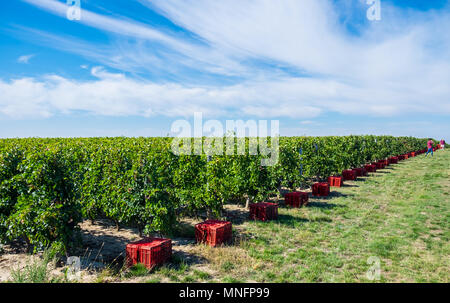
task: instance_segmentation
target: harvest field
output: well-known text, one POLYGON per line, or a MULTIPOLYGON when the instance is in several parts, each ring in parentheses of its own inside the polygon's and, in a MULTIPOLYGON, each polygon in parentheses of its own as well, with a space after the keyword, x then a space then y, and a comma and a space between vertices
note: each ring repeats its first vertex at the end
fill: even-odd
POLYGON ((383 284, 450 283, 450 145, 446 144, 450 130, 450 0, 282 0, 278 1, 150 0, 23 0, 0 1, 0 285, 15 294, 32 282, 33 294, 47 287, 86 297, 81 288, 103 288, 153 299, 155 294, 173 302, 281 301, 280 295, 301 298, 308 289, 316 295, 331 294, 336 298, 349 282, 351 292, 367 283, 374 291, 383 284))
POLYGON ((0 225, 3 246, 0 258, 0 280, 67 282, 65 256, 80 256, 82 261, 82 282, 130 281, 135 282, 368 282, 367 272, 373 264, 367 262, 370 256, 380 264, 380 276, 374 282, 449 282, 449 191, 450 156, 447 151, 437 150, 433 158, 422 155, 394 164, 353 181, 346 181, 343 188, 333 188, 329 198, 311 198, 308 206, 297 209, 285 207, 283 193, 299 188, 309 192, 311 183, 351 167, 357 167, 374 160, 422 149, 426 141, 421 139, 367 136, 306 138, 280 138, 280 162, 272 167, 261 167, 260 155, 216 156, 208 163, 204 156, 175 156, 168 149, 169 139, 142 139, 113 138, 103 139, 34 139, 2 140, 1 150, 0 225), (125 244, 140 239, 140 235, 163 235, 173 240, 173 257, 169 263, 150 271, 139 265, 128 269, 123 265, 125 244), (194 225, 208 217, 226 219, 233 223, 233 243, 214 248, 194 242, 194 225), (249 221, 245 201, 255 202, 271 200, 280 204, 278 220, 266 222, 249 221), (30 252, 40 256, 44 249, 46 259, 31 257, 30 252))

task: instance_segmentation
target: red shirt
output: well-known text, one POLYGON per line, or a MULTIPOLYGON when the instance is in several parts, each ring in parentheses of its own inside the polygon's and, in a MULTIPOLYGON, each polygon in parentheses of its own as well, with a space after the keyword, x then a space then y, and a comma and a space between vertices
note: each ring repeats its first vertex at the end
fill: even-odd
POLYGON ((433 142, 432 140, 429 140, 427 143, 428 148, 432 148, 433 142))

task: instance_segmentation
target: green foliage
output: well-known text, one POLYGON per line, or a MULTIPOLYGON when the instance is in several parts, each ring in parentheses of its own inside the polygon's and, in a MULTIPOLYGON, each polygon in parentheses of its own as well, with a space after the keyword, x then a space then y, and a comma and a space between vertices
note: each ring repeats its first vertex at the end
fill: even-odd
POLYGON ((60 242, 66 247, 73 242, 73 230, 81 220, 80 207, 75 201, 70 155, 64 152, 57 146, 41 151, 29 154, 21 163, 17 169, 22 173, 13 177, 11 181, 17 191, 18 196, 9 216, 6 220, 7 229, 6 236, 10 239, 22 238, 37 251, 60 242))
MULTIPOLYGON (((117 226, 134 226, 146 234, 157 232, 166 234, 172 232, 177 219, 183 215, 198 215, 204 213, 209 217, 220 217, 224 203, 258 202, 277 192, 281 186, 293 189, 306 185, 314 179, 324 179, 333 174, 340 174, 342 170, 360 166, 368 162, 424 148, 427 140, 408 137, 370 136, 329 137, 280 137, 278 161, 274 166, 263 166, 261 161, 266 157, 256 150, 249 151, 250 139, 246 138, 240 150, 237 145, 233 149, 240 152, 233 155, 213 155, 209 162, 206 155, 175 155, 171 150, 172 138, 141 138, 31 139, 0 139, 0 241, 5 242, 24 238, 34 250, 40 250, 54 244, 66 249, 74 242, 78 223, 83 219, 96 219, 107 218, 116 222, 117 226)), ((236 138, 225 137, 222 145, 214 146, 216 150, 231 148, 230 142, 237 142, 236 138)), ((220 143, 221 137, 214 144, 220 143)))

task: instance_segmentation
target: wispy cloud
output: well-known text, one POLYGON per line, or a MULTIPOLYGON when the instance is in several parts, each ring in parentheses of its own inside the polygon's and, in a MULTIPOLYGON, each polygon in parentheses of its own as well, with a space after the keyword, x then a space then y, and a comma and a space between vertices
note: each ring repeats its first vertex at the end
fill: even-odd
MULTIPOLYGON (((178 37, 176 33, 170 32, 164 32, 145 24, 118 17, 110 17, 102 15, 83 9, 81 21, 76 21, 87 26, 92 27, 117 36, 131 38, 135 39, 136 44, 130 44, 125 40, 116 46, 129 61, 144 59, 154 59, 160 56, 168 58, 167 62, 174 58, 181 65, 197 66, 200 64, 204 71, 228 75, 236 75, 240 72, 245 72, 245 68, 236 61, 231 59, 220 51, 205 45, 204 41, 191 39, 187 41, 185 38, 178 37), (164 52, 159 52, 157 56, 148 52, 155 49, 164 49, 164 52), (123 53, 123 47, 127 49, 123 53)), ((63 3, 53 0, 22 0, 28 3, 61 17, 66 19, 67 6, 63 3)), ((54 42, 65 40, 68 38, 59 38, 54 42)), ((79 48, 73 48, 76 52, 79 48)), ((45 32, 40 32, 47 36, 45 32)))
POLYGON ((76 111, 81 111, 96 115, 115 116, 142 116, 146 117, 159 116, 173 117, 180 116, 188 117, 199 110, 209 117, 287 117, 297 119, 309 119, 314 118, 327 111, 342 113, 385 117, 418 113, 450 114, 450 104, 442 99, 432 90, 425 94, 419 94, 413 90, 392 95, 392 91, 376 90, 370 87, 357 87, 333 81, 309 78, 290 78, 273 81, 249 81, 235 85, 225 86, 200 86, 171 83, 156 83, 129 78, 123 74, 111 73, 101 67, 93 67, 90 72, 97 80, 76 81, 55 75, 49 75, 42 78, 24 78, 7 82, 0 80, 0 113, 14 118, 33 117, 47 117, 58 114, 66 114, 76 111))
POLYGON ((36 55, 30 54, 32 55, 24 55, 20 56, 17 60, 17 62, 25 64, 28 64, 30 59, 34 57, 36 55))
MULTIPOLYGON (((102 65, 125 72, 138 72, 143 78, 127 76, 123 73, 111 73, 107 69, 96 67, 90 73, 99 79, 91 81, 76 81, 59 77, 31 78, 0 82, 0 88, 7 93, 0 96, 1 113, 13 116, 28 113, 19 110, 19 106, 28 106, 41 116, 81 110, 100 115, 185 116, 199 109, 210 115, 240 115, 264 117, 285 117, 309 119, 330 111, 347 114, 390 116, 418 113, 450 114, 450 57, 449 10, 423 13, 402 10, 387 4, 383 6, 383 20, 366 26, 356 34, 350 33, 340 21, 339 8, 333 1, 319 0, 250 1, 170 0, 139 0, 143 4, 158 11, 179 26, 192 33, 197 39, 119 17, 111 17, 84 10, 81 23, 112 35, 111 44, 101 45, 72 37, 64 37, 31 29, 22 32, 35 33, 32 38, 50 41, 53 47, 85 56, 102 65), (159 75, 152 81, 142 79, 150 73, 159 75), (282 66, 297 71, 304 76, 285 70, 282 66), (32 101, 25 98, 32 95, 39 96, 32 101), (7 100, 18 100, 14 105, 7 100)), ((66 7, 63 3, 52 0, 23 0, 33 5, 65 18, 66 7)))

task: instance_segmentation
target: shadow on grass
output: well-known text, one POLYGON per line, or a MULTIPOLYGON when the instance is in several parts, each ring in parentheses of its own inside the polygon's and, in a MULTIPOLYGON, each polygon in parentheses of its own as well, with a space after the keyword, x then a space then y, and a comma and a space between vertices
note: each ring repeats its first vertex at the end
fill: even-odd
POLYGON ((345 205, 340 205, 332 203, 320 202, 309 202, 307 207, 315 207, 325 209, 331 209, 335 208, 346 207, 345 205))
POLYGON ((197 264, 202 264, 206 263, 206 259, 200 255, 194 254, 188 252, 176 250, 174 250, 170 264, 171 265, 165 265, 177 270, 179 270, 182 265, 183 267, 185 263, 189 266, 191 266, 197 264))
POLYGON ((254 233, 244 229, 233 229, 233 233, 231 241, 228 243, 225 244, 227 245, 238 246, 243 242, 249 241, 249 240, 257 238, 257 234, 254 233))
MULTIPOLYGON (((315 199, 321 201, 326 201, 324 202, 331 200, 335 198, 344 197, 344 198, 353 196, 353 194, 348 194, 337 191, 330 191, 329 195, 325 197, 313 196, 308 197, 311 199, 315 199)), ((359 187, 355 185, 353 186, 348 186, 351 187, 359 187)))
POLYGON ((352 181, 355 182, 359 182, 357 183, 362 182, 368 181, 366 180, 370 178, 370 176, 358 176, 356 180, 352 181))
POLYGON ((283 214, 279 214, 278 216, 278 220, 274 222, 278 222, 282 224, 291 225, 301 222, 305 223, 310 221, 310 220, 303 218, 296 217, 289 215, 283 214))
MULTIPOLYGON (((278 220, 279 223, 284 225, 287 226, 295 226, 299 224, 297 223, 319 222, 332 222, 332 219, 328 217, 316 217, 312 219, 310 219, 294 217, 287 215, 279 215, 278 220)), ((329 205, 327 206, 333 207, 336 205, 329 205)), ((323 206, 318 206, 321 207, 326 207, 326 205, 321 205, 323 206)))
POLYGON ((226 219, 230 221, 235 224, 241 224, 248 220, 249 218, 249 211, 244 208, 240 209, 226 210, 225 215, 226 219))
MULTIPOLYGON (((342 197, 350 197, 354 195, 352 194, 346 194, 336 191, 331 191, 328 197, 318 197, 321 199, 328 200, 333 198, 342 197)), ((357 187, 359 186, 354 186, 357 187)))
POLYGON ((353 184, 344 183, 342 187, 359 187, 359 185, 353 184))

